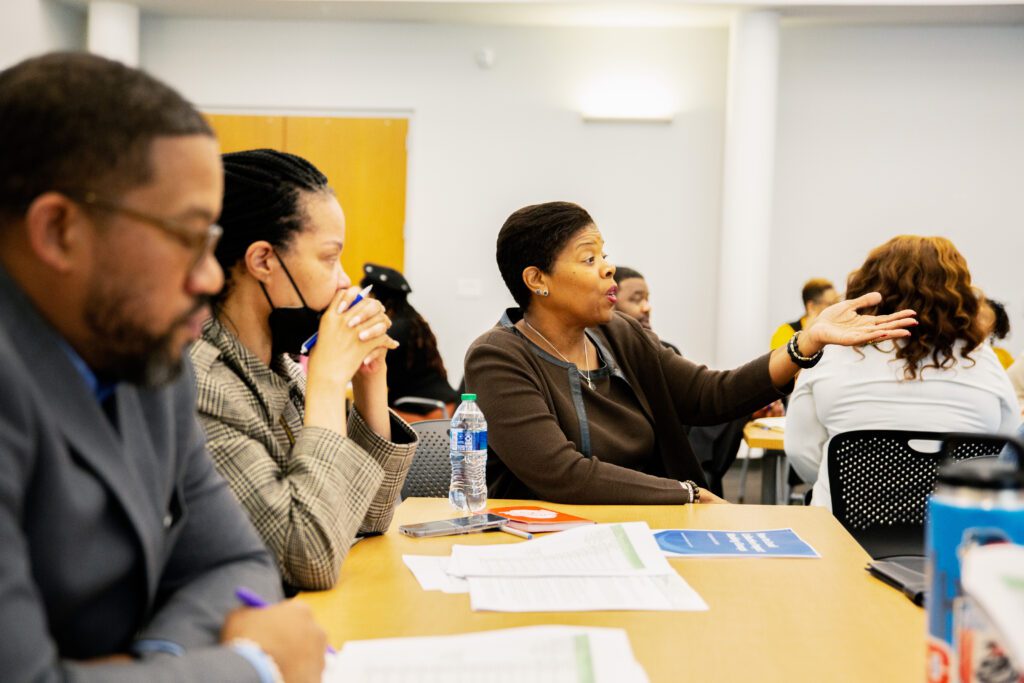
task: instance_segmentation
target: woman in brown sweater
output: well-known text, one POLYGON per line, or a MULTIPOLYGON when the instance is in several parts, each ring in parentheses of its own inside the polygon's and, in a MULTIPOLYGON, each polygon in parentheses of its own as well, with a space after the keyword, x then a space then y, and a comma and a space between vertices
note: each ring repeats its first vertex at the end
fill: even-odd
POLYGON ((466 389, 475 392, 489 424, 488 490, 492 497, 533 498, 565 503, 616 504, 678 504, 721 500, 704 489, 704 476, 687 439, 683 426, 719 423, 751 412, 788 392, 799 368, 814 365, 827 344, 855 345, 910 335, 914 312, 907 310, 886 316, 860 316, 855 309, 879 303, 877 292, 833 305, 821 313, 813 325, 793 337, 792 343, 732 371, 713 371, 683 358, 660 345, 656 336, 625 315, 613 312, 616 300, 615 269, 604 254, 602 236, 588 213, 576 204, 555 202, 525 207, 510 216, 497 237, 497 260, 503 279, 520 308, 509 309, 496 326, 474 341, 466 356, 466 389))

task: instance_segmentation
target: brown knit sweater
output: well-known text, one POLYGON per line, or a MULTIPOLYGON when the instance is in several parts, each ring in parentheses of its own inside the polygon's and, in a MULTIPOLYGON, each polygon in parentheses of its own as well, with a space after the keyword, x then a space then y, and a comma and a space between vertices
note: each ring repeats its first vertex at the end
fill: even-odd
POLYGON ((524 337, 512 325, 522 317, 520 309, 509 309, 501 321, 472 344, 465 359, 466 391, 475 391, 488 423, 490 454, 486 470, 491 497, 540 499, 554 502, 586 504, 682 504, 690 501, 679 480, 691 479, 704 486, 704 475, 685 434, 685 425, 715 424, 747 414, 789 392, 791 386, 776 390, 769 377, 769 353, 733 371, 713 371, 689 361, 662 346, 656 337, 627 316, 617 313, 609 323, 587 331, 598 349, 609 381, 621 384, 610 396, 632 392, 631 409, 642 413, 653 430, 654 446, 648 453, 623 459, 623 440, 632 438, 606 425, 591 426, 591 419, 609 414, 582 381, 575 366, 554 357, 524 337))

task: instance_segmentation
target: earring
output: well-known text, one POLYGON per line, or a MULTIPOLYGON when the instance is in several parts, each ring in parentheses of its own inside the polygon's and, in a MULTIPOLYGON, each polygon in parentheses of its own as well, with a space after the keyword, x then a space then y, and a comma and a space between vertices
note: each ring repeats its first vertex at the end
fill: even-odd
POLYGON ((548 290, 544 290, 542 294, 542 296, 546 297, 549 296, 549 292, 548 290))

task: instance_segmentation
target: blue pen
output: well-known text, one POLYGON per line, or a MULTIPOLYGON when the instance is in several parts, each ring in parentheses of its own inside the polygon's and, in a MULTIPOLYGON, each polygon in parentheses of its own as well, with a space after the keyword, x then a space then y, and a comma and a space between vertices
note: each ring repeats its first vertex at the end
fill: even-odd
MULTIPOLYGON (((311 337, 304 342, 300 349, 300 355, 308 355, 316 344, 318 339, 318 332, 315 332, 311 337)), ((372 290, 373 284, 370 284, 359 292, 355 298, 347 308, 350 308, 363 300, 364 296, 368 294, 372 290)))
MULTIPOLYGON (((237 598, 246 606, 256 608, 264 608, 269 605, 263 598, 248 588, 242 587, 238 587, 235 592, 237 598)), ((329 644, 326 651, 330 654, 335 654, 336 652, 329 644)))

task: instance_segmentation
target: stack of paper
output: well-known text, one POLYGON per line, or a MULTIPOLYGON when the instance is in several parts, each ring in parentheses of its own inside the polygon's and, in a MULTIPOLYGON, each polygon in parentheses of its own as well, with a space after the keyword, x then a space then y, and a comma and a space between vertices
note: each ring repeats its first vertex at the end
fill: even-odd
POLYGON ((453 576, 447 573, 451 560, 450 556, 434 556, 404 555, 403 560, 406 565, 413 573, 424 590, 439 590, 446 593, 469 593, 469 584, 464 578, 453 576))
POLYGON ((405 560, 424 588, 458 592, 468 589, 473 610, 520 612, 608 610, 707 610, 707 605, 667 562, 645 522, 585 526, 526 543, 483 546, 453 546, 451 558, 427 558, 406 555, 405 560), (440 576, 465 580, 463 584, 440 576))
POLYGON ((428 682, 463 683, 521 683, 527 681, 543 681, 547 683, 646 683, 648 677, 635 659, 626 633, 620 629, 589 628, 564 626, 537 626, 449 636, 403 638, 347 642, 338 655, 328 657, 323 683, 419 683, 428 682))

